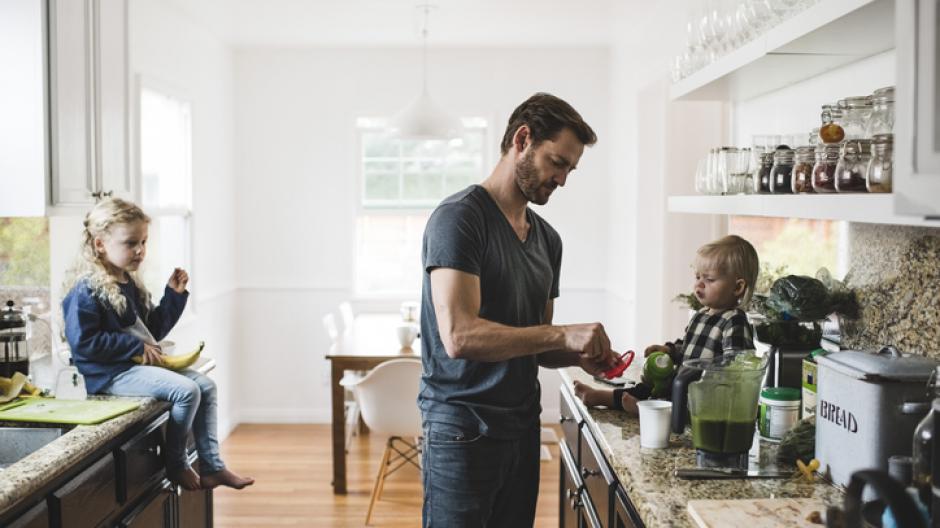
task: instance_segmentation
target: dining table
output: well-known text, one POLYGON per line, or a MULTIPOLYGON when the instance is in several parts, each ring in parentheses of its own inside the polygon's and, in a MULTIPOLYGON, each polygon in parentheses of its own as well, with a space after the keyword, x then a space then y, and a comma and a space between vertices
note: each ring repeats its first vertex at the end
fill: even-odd
POLYGON ((339 335, 326 355, 331 364, 331 402, 332 424, 333 486, 334 494, 343 494, 347 493, 346 470, 344 388, 340 383, 346 371, 367 371, 386 361, 403 358, 421 358, 421 339, 417 337, 410 347, 400 346, 396 329, 403 324, 418 324, 414 322, 403 321, 400 313, 394 313, 363 313, 356 316, 351 327, 339 335))

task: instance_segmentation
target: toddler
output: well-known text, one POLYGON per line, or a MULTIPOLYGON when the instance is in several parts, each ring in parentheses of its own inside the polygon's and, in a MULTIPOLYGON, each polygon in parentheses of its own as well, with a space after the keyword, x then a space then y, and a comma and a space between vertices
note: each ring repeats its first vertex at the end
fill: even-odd
MULTIPOLYGON (((645 351, 645 357, 656 351, 667 352, 678 367, 685 359, 711 358, 727 352, 753 350, 753 331, 745 313, 741 308, 749 303, 758 275, 759 265, 757 253, 751 244, 741 237, 730 235, 699 247, 694 264, 695 273, 694 296, 704 305, 692 318, 686 329, 685 338, 663 345, 651 345, 645 351)), ((649 396, 651 388, 642 383, 630 389, 600 390, 575 381, 575 393, 587 406, 606 406, 636 414, 637 410, 636 402, 649 396)))
POLYGON ((149 218, 137 205, 117 198, 108 198, 100 202, 86 215, 80 253, 65 285, 66 296, 62 303, 66 335, 76 367, 84 375, 88 392, 135 397, 147 396, 172 402, 166 440, 167 477, 189 490, 213 488, 222 485, 238 489, 253 484, 253 479, 241 477, 225 468, 219 454, 216 387, 211 379, 191 369, 176 372, 160 367, 164 357, 157 342, 168 334, 183 312, 189 293, 186 289, 189 278, 184 270, 177 268, 170 277, 160 304, 153 307, 150 295, 136 272, 146 255, 149 218), (200 462, 200 476, 188 465, 185 448, 186 434, 193 430, 200 462), (139 366, 131 360, 137 355, 143 359, 139 366))

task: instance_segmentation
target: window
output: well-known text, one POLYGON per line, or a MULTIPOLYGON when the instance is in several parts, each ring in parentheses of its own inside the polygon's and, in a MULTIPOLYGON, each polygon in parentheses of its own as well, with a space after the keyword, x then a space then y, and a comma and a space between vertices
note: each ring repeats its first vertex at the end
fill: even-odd
POLYGON ((826 267, 836 279, 842 279, 847 272, 848 252, 847 223, 838 221, 732 216, 729 225, 729 232, 740 236, 752 243, 758 253, 761 266, 761 274, 756 291, 767 291, 773 280, 787 274, 815 276, 819 268, 826 267))
POLYGON ((358 127, 361 146, 360 157, 360 187, 356 228, 355 273, 356 294, 416 296, 420 290, 422 273, 420 261, 421 242, 425 224, 432 210, 442 199, 483 179, 485 166, 486 121, 478 118, 464 119, 465 133, 461 138, 448 141, 408 140, 394 138, 384 130, 384 121, 376 119, 359 119, 358 127))
POLYGON ((192 271, 191 241, 192 165, 191 106, 189 102, 151 81, 143 80, 141 84, 139 100, 140 176, 142 206, 152 220, 149 231, 148 254, 143 271, 143 280, 158 302, 173 268, 180 267, 192 271))

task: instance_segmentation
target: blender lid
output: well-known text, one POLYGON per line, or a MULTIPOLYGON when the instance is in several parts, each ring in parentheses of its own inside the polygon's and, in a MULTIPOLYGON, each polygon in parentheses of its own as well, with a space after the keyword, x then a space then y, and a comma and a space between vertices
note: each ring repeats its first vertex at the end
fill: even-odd
POLYGON ((884 381, 915 382, 926 382, 931 376, 938 364, 936 360, 920 356, 901 355, 894 347, 886 347, 876 353, 861 351, 844 351, 816 357, 816 361, 821 365, 830 367, 843 374, 857 379, 874 382, 884 381))
POLYGON ((0 308, 0 330, 14 328, 22 328, 27 326, 27 316, 19 309, 15 308, 15 304, 13 300, 8 300, 5 307, 0 308))

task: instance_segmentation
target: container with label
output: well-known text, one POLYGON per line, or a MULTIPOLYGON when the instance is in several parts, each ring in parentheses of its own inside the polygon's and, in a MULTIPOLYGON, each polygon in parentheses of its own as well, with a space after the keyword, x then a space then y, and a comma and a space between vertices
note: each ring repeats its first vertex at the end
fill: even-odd
POLYGON ((817 376, 817 367, 816 358, 827 353, 826 351, 820 348, 813 351, 803 360, 802 367, 802 417, 807 417, 815 414, 816 410, 817 376))
POLYGON ((766 440, 773 441, 778 441, 799 421, 801 402, 799 389, 787 387, 768 387, 761 390, 759 401, 759 409, 758 426, 761 437, 766 440))

